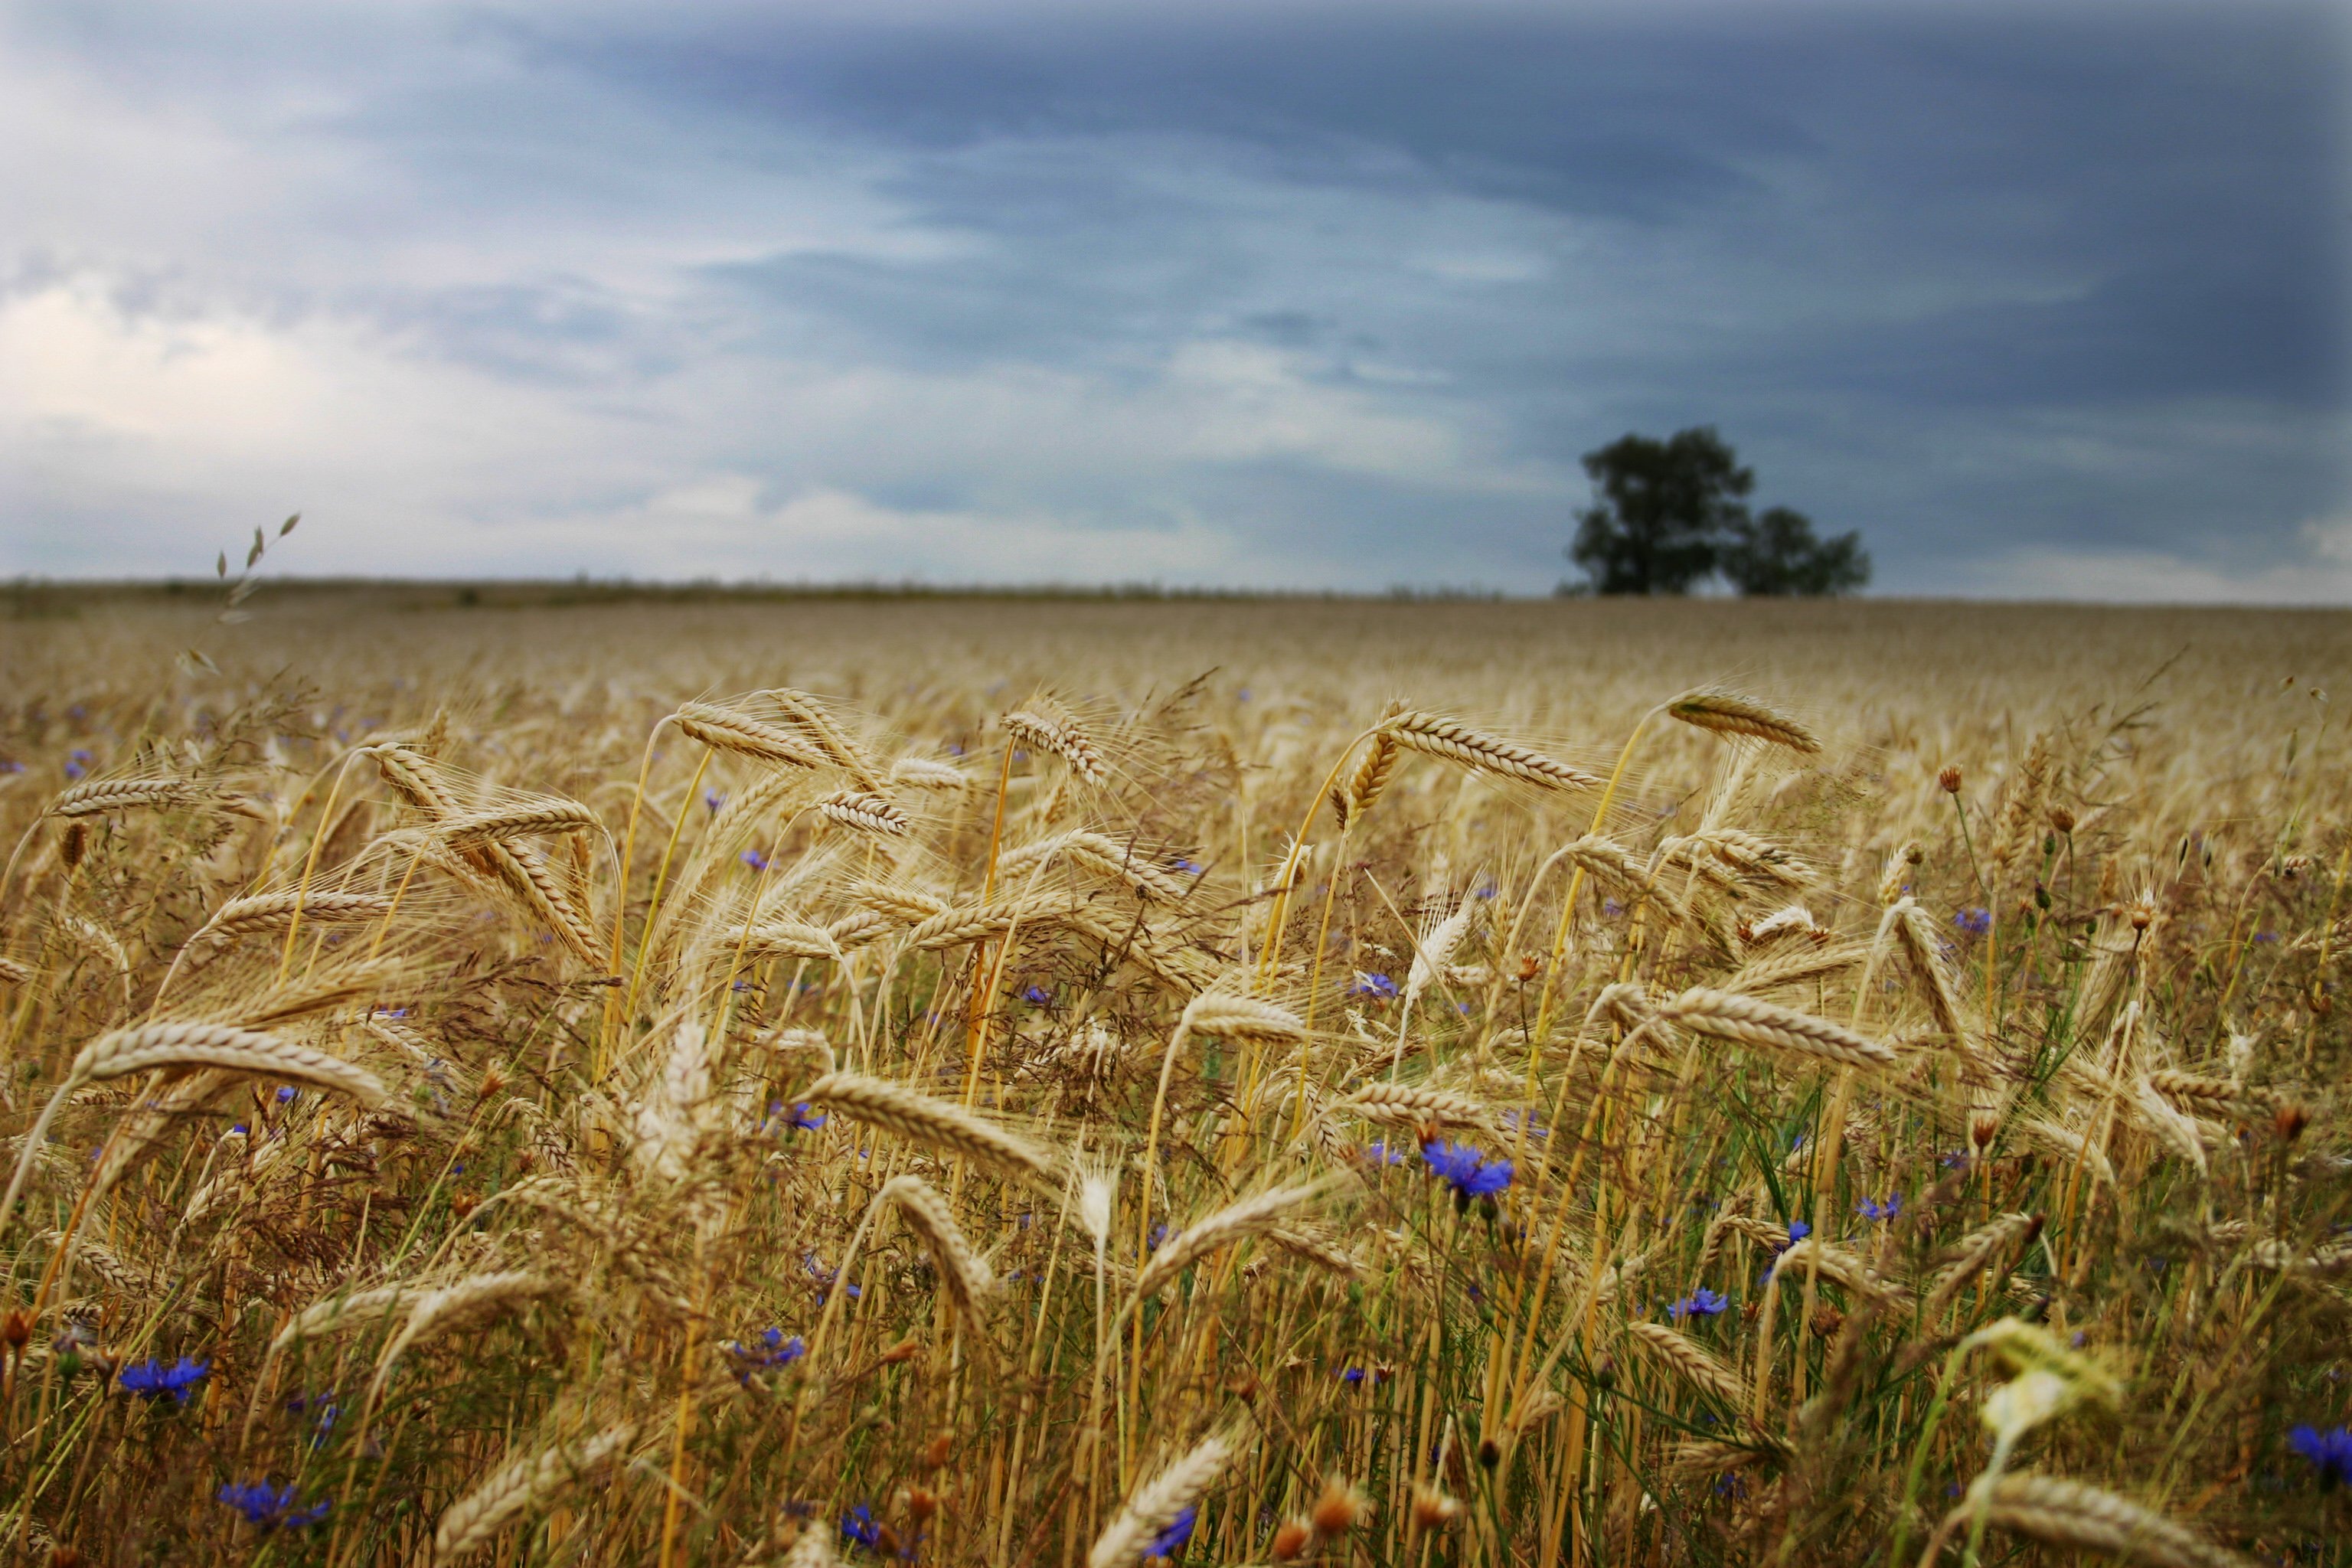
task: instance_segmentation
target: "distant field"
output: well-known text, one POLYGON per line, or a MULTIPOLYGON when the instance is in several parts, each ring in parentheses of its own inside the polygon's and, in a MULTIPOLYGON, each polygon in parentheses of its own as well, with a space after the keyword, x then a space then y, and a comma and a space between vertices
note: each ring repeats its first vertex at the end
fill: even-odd
POLYGON ((0 600, 0 825, 16 848, 0 901, 6 1131, 22 1198, 7 1223, 0 1530, 68 1562, 829 1563, 1661 1563, 2070 1561, 2077 1548, 2156 1564, 2325 1558, 2347 1528, 2352 1233, 2343 967, 2352 614, 1880 603, 1375 601, 665 594, 491 585, 268 586, 224 625, 218 590, 16 588, 0 600))

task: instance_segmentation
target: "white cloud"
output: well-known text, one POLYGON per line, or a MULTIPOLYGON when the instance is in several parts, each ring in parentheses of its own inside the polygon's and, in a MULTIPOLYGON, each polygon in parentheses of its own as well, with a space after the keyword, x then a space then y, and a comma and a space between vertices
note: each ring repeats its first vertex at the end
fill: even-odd
POLYGON ((1978 594, 2025 599, 2134 602, 2189 605, 2336 605, 2352 603, 2352 518, 2306 523, 2301 531, 2302 559, 2249 569, 2190 560, 2175 553, 2155 551, 2032 548, 2011 553, 1988 568, 1973 586, 1978 594))

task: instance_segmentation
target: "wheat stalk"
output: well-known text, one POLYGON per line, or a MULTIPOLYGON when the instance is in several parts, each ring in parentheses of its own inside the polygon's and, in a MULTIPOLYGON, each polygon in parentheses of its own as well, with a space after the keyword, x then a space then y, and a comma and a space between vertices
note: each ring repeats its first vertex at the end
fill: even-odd
POLYGON ((249 934, 284 930, 299 917, 306 923, 328 925, 368 923, 384 917, 393 907, 390 898, 377 894, 318 890, 255 895, 231 900, 222 905, 189 939, 191 942, 204 937, 226 942, 249 934))
POLYGON ((1289 1010, 1255 997, 1220 991, 1206 991, 1192 998, 1181 1016, 1181 1024, 1189 1033, 1266 1044, 1293 1044, 1306 1038, 1304 1021, 1289 1010))
POLYGON ((1210 1215, 1160 1243, 1139 1275, 1133 1290, 1137 1300, 1148 1300, 1177 1277, 1187 1267, 1218 1247, 1267 1232, 1292 1211, 1322 1196, 1328 1184, 1315 1183, 1274 1189, 1251 1196, 1210 1215))
POLYGON ((540 797, 499 810, 454 817, 440 824, 437 830, 443 841, 454 848, 472 848, 490 842, 522 837, 593 831, 602 827, 602 821, 591 808, 578 802, 554 797, 540 797))
POLYGON ((998 1284, 986 1261, 974 1250, 944 1199, 933 1187, 917 1176, 902 1175, 885 1184, 875 1202, 894 1201, 904 1218, 931 1256, 943 1286, 956 1308, 976 1334, 984 1332, 982 1309, 998 1284))
POLYGON ((1831 1022, 1750 996, 1695 986, 1661 1005, 1660 1016, 1690 1031, 1746 1045, 1761 1046, 1862 1068, 1882 1068, 1895 1065, 1898 1058, 1892 1047, 1831 1022))
POLYGON ((1369 1120, 1391 1124, 1450 1126, 1484 1128, 1491 1126, 1493 1119, 1486 1105, 1465 1094, 1423 1085, 1377 1081, 1357 1089, 1337 1108, 1354 1110, 1369 1120))
POLYGON ((1028 709, 1012 710, 1002 715, 1000 721, 1008 733, 1033 750, 1061 756, 1079 777, 1098 787, 1108 785, 1108 774, 1100 753, 1076 718, 1049 700, 1040 700, 1028 709))
POLYGON ((205 800, 207 793, 193 781, 172 776, 93 780, 70 787, 55 797, 47 808, 47 816, 75 818, 140 806, 193 805, 205 800))
POLYGON ((1529 748, 1482 732, 1451 718, 1409 710, 1383 721, 1380 732, 1392 735, 1402 746, 1549 790, 1597 788, 1602 781, 1529 748))
POLYGON ((635 1436, 635 1424, 624 1422, 576 1443, 553 1445, 532 1455, 522 1456, 499 1468, 442 1513, 436 1530, 434 1548, 436 1562, 453 1562, 488 1544, 507 1524, 538 1505, 551 1501, 616 1458, 635 1436))
POLYGON ((877 1126, 916 1142, 940 1147, 1010 1171, 1048 1193, 1057 1192, 1060 1184, 1051 1158, 1030 1142, 960 1107, 887 1080, 843 1072, 830 1072, 810 1084, 803 1093, 809 1102, 827 1104, 853 1120, 877 1126))
POLYGON ((881 794, 845 789, 825 797, 816 805, 819 815, 840 826, 881 837, 902 837, 909 831, 906 814, 881 794))
POLYGON ((1748 1385, 1738 1374, 1682 1332, 1658 1323, 1637 1320, 1626 1323, 1626 1332, 1633 1341, 1687 1382, 1731 1409, 1738 1409, 1748 1398, 1748 1385))
POLYGON ((2044 1221, 2041 1215, 2005 1214, 1963 1237, 1954 1247, 1950 1260, 1933 1278, 1930 1290, 1923 1304, 1923 1317, 1932 1321, 1966 1284, 1994 1259, 2039 1233, 2044 1221))
POLYGON ((374 1405, 398 1358, 424 1339, 460 1322, 479 1318, 516 1303, 570 1294, 570 1285, 524 1269, 476 1275, 422 1295, 410 1304, 405 1321, 379 1354, 366 1396, 368 1405, 374 1405))
POLYGON ((689 702, 679 705, 671 721, 681 732, 710 748, 782 766, 814 770, 824 766, 826 757, 785 731, 712 703, 689 702))
POLYGON ((1146 1546, 1213 1484, 1230 1463, 1234 1454, 1234 1439, 1223 1433, 1210 1436, 1157 1474, 1128 1499, 1118 1516, 1096 1541, 1087 1558, 1087 1568, 1127 1568, 1139 1560, 1146 1546))
MULTIPOLYGON (((2178 1522, 2116 1494, 2074 1481, 2029 1473, 2001 1475, 1990 1487, 1986 1517, 1990 1524, 2050 1545, 2097 1552, 2152 1568, 2252 1568, 2252 1560, 2217 1545, 2178 1522)), ((1981 1499, 1974 1494, 1956 1508, 1944 1522, 1944 1535, 1973 1516, 1981 1499)))
POLYGON ((1667 715, 1685 724, 1717 732, 1751 736, 1808 755, 1819 752, 1822 743, 1811 731, 1789 716, 1759 701, 1718 689, 1691 690, 1665 705, 1667 715))

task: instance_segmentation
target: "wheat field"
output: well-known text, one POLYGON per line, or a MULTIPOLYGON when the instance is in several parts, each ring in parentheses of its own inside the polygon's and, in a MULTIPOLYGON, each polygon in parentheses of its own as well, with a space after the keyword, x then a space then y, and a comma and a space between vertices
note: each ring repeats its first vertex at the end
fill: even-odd
POLYGON ((0 618, 0 1006, 5 1009, 0 1535, 13 1562, 517 1564, 1592 1563, 2352 1563, 2352 1165, 2336 981, 2352 931, 2346 722, 2352 615, 1955 605, 1134 599, 318 585, 267 589, 226 616, 217 592, 17 586, 0 618))

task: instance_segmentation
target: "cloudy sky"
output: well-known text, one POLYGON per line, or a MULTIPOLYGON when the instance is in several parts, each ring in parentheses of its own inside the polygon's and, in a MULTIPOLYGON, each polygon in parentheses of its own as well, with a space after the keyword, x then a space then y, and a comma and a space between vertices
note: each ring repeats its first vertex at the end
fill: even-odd
POLYGON ((1578 455, 1624 432, 1715 423, 1759 472, 1759 497, 1864 532, 1885 593, 2352 602, 2347 144, 2352 36, 2336 8, 2284 0, 1653 4, 826 2, 0 2, 0 574, 112 575, 208 572, 216 549, 299 507, 288 570, 421 575, 617 575, 1549 590, 1586 485, 1578 455))

